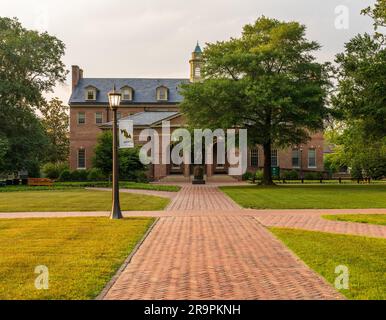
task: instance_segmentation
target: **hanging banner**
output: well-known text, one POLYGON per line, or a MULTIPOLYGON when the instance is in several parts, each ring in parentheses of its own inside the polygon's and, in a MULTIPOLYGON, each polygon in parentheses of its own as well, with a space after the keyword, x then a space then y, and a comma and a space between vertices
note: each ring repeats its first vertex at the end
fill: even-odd
POLYGON ((120 120, 119 123, 119 147, 122 148, 134 148, 134 142, 133 125, 133 121, 131 120, 120 120))

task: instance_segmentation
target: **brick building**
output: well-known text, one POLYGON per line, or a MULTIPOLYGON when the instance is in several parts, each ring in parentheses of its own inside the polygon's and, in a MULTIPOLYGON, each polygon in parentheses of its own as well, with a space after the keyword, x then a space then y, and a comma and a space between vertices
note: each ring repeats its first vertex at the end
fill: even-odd
MULTIPOLYGON (((117 117, 134 120, 134 139, 138 144, 138 135, 141 130, 147 128, 153 128, 161 133, 161 125, 164 120, 170 121, 172 131, 183 126, 186 122, 183 115, 179 111, 179 103, 183 100, 179 92, 179 85, 200 80, 201 50, 197 44, 190 60, 190 78, 182 79, 113 78, 84 78, 82 69, 77 66, 72 66, 72 93, 69 101, 70 111, 70 156, 69 160, 71 170, 91 168, 94 147, 96 143, 98 134, 103 130, 110 129, 112 116, 109 108, 107 94, 114 85, 122 92, 122 100, 117 117)), ((284 150, 272 150, 272 165, 285 170, 318 171, 323 171, 323 133, 312 135, 312 140, 298 148, 291 148, 284 150)), ((172 175, 178 175, 189 177, 192 173, 192 165, 183 165, 179 166, 164 164, 150 166, 149 176, 156 180, 172 175)), ((259 146, 248 150, 248 171, 254 171, 263 166, 263 149, 259 146)), ((207 165, 205 169, 207 177, 227 174, 228 169, 227 165, 207 165)))

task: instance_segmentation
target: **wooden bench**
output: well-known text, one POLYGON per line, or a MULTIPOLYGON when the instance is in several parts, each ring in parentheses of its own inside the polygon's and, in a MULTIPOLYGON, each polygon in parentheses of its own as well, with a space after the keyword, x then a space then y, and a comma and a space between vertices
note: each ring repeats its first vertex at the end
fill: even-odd
POLYGON ((51 179, 43 178, 28 178, 28 186, 53 186, 53 181, 51 179))

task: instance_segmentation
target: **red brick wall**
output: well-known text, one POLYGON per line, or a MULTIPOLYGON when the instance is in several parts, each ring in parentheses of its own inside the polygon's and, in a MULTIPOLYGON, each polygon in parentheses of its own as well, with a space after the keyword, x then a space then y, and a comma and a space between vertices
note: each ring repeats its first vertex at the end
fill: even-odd
MULTIPOLYGON (((92 158, 94 154, 93 148, 94 150, 98 135, 101 131, 95 121, 95 112, 103 112, 103 122, 110 121, 112 120, 112 112, 107 110, 107 106, 91 106, 70 106, 70 153, 69 162, 71 170, 77 169, 77 156, 79 148, 84 148, 86 151, 86 167, 89 168, 92 166, 92 158), (85 112, 86 118, 86 124, 78 124, 78 112, 85 112)), ((172 111, 178 111, 178 106, 141 105, 139 106, 125 106, 118 109, 118 112, 121 112, 121 116, 125 117, 129 115, 144 111, 146 109, 172 111)))

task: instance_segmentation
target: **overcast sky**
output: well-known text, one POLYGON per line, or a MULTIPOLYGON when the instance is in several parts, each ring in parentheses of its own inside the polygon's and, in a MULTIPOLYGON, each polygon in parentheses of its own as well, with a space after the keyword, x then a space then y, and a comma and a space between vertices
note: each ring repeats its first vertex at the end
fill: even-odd
MULTIPOLYGON (((42 31, 46 31, 62 40, 66 45, 66 53, 64 60, 69 70, 72 64, 76 64, 83 68, 86 77, 189 77, 189 69, 188 60, 197 40, 202 44, 239 36, 243 25, 250 23, 262 15, 287 21, 294 20, 306 24, 308 37, 319 42, 324 48, 316 55, 320 61, 332 61, 336 53, 342 51, 344 43, 358 33, 368 32, 372 30, 371 20, 360 15, 360 10, 375 2, 374 0, 216 0, 58 0, 1 0, 0 9, 0 16, 17 17, 25 27, 42 31), (348 21, 339 19, 346 17, 341 5, 348 10, 348 21)), ((67 103, 70 93, 70 74, 65 85, 57 86, 54 94, 67 103)))

